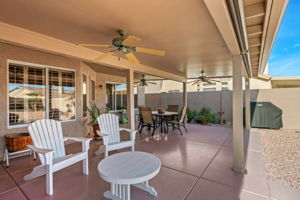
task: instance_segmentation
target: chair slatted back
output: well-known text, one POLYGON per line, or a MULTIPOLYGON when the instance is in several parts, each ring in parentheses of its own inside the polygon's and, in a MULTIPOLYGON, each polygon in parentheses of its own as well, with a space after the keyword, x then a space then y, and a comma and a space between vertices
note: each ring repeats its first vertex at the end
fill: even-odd
POLYGON ((167 111, 172 112, 178 112, 179 106, 180 105, 168 105, 168 107, 167 111))
MULTIPOLYGON (((63 134, 61 124, 61 122, 49 119, 44 119, 42 120, 37 120, 31 124, 28 128, 31 137, 34 145, 35 146, 39 148, 46 149, 50 149, 54 151, 53 155, 53 159, 58 158, 65 156, 65 150, 63 138, 63 134)), ((45 163, 44 155, 40 154, 39 155, 39 156, 41 163, 45 163)))
POLYGON ((144 107, 145 108, 147 107, 143 105, 142 105, 138 106, 139 121, 140 120, 142 119, 141 111, 144 107))
POLYGON ((144 123, 149 124, 154 124, 153 118, 152 115, 151 108, 149 107, 141 107, 140 109, 143 120, 144 123))
POLYGON ((181 116, 179 122, 182 123, 184 122, 187 112, 187 106, 184 106, 182 109, 181 116))
POLYGON ((119 122, 119 118, 117 115, 109 113, 105 114, 103 114, 98 117, 98 122, 101 132, 101 133, 108 134, 109 136, 108 142, 109 144, 113 143, 117 143, 120 142, 119 122))

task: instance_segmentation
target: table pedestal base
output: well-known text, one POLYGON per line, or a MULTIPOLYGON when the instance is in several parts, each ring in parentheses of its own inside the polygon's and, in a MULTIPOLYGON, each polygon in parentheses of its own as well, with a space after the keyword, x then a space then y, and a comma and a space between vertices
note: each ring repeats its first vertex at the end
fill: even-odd
MULTIPOLYGON (((130 185, 111 184, 111 187, 109 191, 104 192, 104 197, 108 199, 117 200, 130 200, 130 185)), ((148 180, 147 182, 136 184, 133 185, 133 186, 138 188, 149 193, 150 195, 157 196, 157 191, 152 187, 148 185, 148 180)))

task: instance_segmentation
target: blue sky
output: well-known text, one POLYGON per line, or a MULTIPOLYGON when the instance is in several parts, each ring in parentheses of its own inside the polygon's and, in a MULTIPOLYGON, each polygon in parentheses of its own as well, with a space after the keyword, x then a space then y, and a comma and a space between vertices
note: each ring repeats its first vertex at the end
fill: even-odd
POLYGON ((284 77, 300 76, 300 0, 290 0, 289 4, 284 17, 276 39, 269 59, 269 72, 271 76, 278 77, 284 77))

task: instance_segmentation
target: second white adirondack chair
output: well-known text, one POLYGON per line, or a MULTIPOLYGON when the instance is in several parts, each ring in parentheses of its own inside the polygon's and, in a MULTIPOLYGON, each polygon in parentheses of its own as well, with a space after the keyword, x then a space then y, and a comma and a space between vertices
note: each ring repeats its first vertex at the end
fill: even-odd
POLYGON ((103 144, 94 154, 98 155, 104 152, 106 157, 108 156, 108 152, 114 150, 120 149, 128 147, 131 147, 131 151, 134 151, 135 140, 136 132, 138 131, 124 128, 119 128, 119 118, 116 114, 106 113, 108 114, 103 114, 98 117, 98 122, 100 129, 101 130, 97 132, 103 139, 103 144), (128 141, 120 141, 120 131, 125 131, 130 133, 130 140, 128 141))
POLYGON ((63 137, 61 122, 53 120, 47 119, 42 120, 38 120, 32 123, 28 128, 31 137, 34 145, 29 145, 29 148, 38 154, 42 165, 35 167, 31 173, 25 176, 24 175, 24 180, 30 180, 37 177, 41 176, 46 175, 46 192, 49 196, 53 194, 53 173, 64 168, 81 161, 83 162, 83 174, 88 175, 89 171, 88 166, 88 154, 89 144, 91 139, 87 138, 71 137, 63 137), (82 142, 82 152, 66 155, 64 145, 65 140, 73 140, 82 142))

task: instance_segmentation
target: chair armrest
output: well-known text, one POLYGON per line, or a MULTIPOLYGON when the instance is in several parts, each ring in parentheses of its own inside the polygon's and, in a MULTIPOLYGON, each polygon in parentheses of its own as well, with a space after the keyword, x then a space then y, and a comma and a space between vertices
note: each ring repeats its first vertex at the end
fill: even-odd
POLYGON ((31 150, 37 153, 39 153, 45 155, 50 153, 54 153, 54 150, 48 149, 42 149, 37 147, 33 145, 27 145, 31 150))
POLYGON ((84 142, 93 140, 90 138, 77 137, 64 137, 63 139, 64 141, 71 140, 78 141, 79 142, 84 142))
POLYGON ((97 129, 97 133, 101 138, 102 136, 103 142, 104 145, 108 145, 108 143, 109 135, 104 133, 102 133, 98 130, 97 129))
POLYGON ((92 139, 91 138, 75 137, 64 137, 63 139, 64 141, 68 140, 72 140, 80 142, 82 142, 82 150, 83 152, 87 152, 89 149, 89 144, 92 139))
POLYGON ((130 133, 130 139, 131 141, 135 141, 135 137, 136 137, 137 130, 124 128, 120 128, 120 131, 125 131, 130 133))
POLYGON ((54 150, 50 149, 42 149, 37 147, 33 145, 27 145, 30 149, 36 153, 38 153, 43 155, 45 160, 45 164, 52 166, 53 160, 53 156, 54 150))

